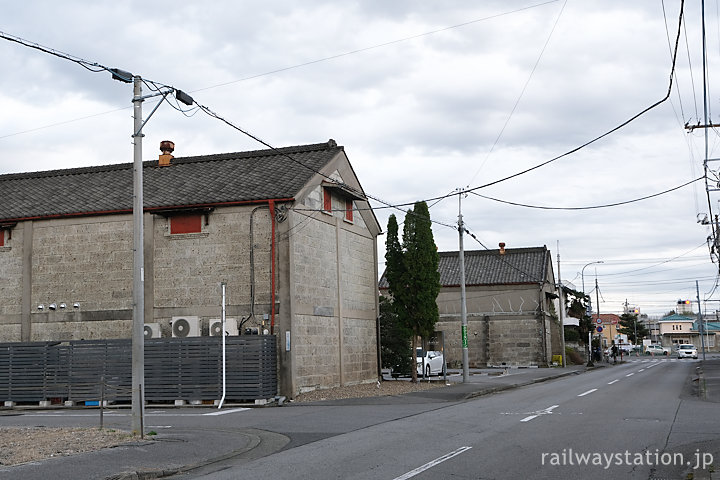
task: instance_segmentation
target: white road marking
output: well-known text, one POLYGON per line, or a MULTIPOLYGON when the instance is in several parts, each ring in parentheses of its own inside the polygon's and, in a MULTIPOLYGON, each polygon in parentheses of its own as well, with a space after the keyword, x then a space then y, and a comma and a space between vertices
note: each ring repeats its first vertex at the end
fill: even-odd
POLYGON ((619 381, 617 378, 616 380, 614 380, 610 382, 608 382, 608 385, 611 385, 619 381))
POLYGON ((578 395, 576 396, 581 397, 587 395, 596 391, 598 390, 596 389, 592 389, 578 395))
POLYGON ((629 377, 634 375, 634 372, 627 374, 626 377, 629 377))
MULTIPOLYGON (((208 416, 214 416, 240 412, 252 409, 248 408, 234 408, 236 409, 223 410, 206 413, 150 413, 146 412, 146 417, 185 417, 208 416)), ((99 417, 99 411, 95 410, 94 412, 82 413, 39 413, 35 414, 31 413, 20 415, 27 417, 99 417)), ((129 413, 123 413, 104 411, 104 417, 126 417, 132 415, 129 413)))
POLYGON ((642 372, 646 369, 642 368, 644 369, 641 369, 637 372, 642 372))
POLYGON ((408 472, 400 476, 395 478, 394 480, 406 480, 411 478, 435 466, 460 454, 472 448, 473 447, 468 446, 464 446, 459 448, 428 463, 422 466, 408 472))
POLYGON ((242 411, 251 410, 248 408, 234 408, 236 409, 225 410, 221 410, 214 412, 206 413, 202 415, 208 416, 212 416, 223 415, 227 414, 240 412, 242 411))
POLYGON ((522 419, 521 422, 526 422, 531 420, 541 415, 551 414, 553 409, 557 408, 560 405, 554 405, 542 410, 540 410, 535 412, 531 415, 522 419))

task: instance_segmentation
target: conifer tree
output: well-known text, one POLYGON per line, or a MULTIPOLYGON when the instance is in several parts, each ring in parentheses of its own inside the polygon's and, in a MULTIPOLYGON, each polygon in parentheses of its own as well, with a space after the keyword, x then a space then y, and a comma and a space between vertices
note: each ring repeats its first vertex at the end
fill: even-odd
POLYGON ((393 302, 393 311, 399 324, 412 333, 412 381, 417 382, 417 371, 414 367, 417 337, 427 338, 432 335, 439 316, 436 300, 440 290, 439 258, 432 231, 429 210, 425 202, 418 202, 406 214, 403 231, 402 245, 398 239, 398 225, 395 216, 391 215, 388 222, 386 242, 386 265, 385 276, 388 282, 388 290, 393 302))
MULTIPOLYGON (((401 296, 401 303, 405 313, 398 318, 413 332, 412 341, 412 352, 416 351, 417 336, 425 338, 431 336, 434 331, 435 325, 439 318, 437 299, 440 289, 439 258, 432 231, 429 210, 426 202, 418 202, 406 214, 403 232, 403 239, 404 287, 401 296)), ((417 381, 417 371, 413 367, 412 372, 413 381, 417 381)))

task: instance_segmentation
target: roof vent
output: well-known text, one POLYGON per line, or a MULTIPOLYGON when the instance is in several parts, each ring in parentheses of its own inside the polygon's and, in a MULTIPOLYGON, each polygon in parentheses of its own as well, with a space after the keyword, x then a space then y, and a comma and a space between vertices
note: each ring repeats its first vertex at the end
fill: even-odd
POLYGON ((158 166, 167 166, 171 165, 171 161, 173 157, 172 153, 174 150, 174 142, 167 140, 165 140, 160 142, 160 149, 162 153, 159 157, 159 161, 158 166))
POLYGON ((501 255, 505 255, 506 252, 505 247, 506 244, 504 242, 500 242, 499 245, 500 248, 499 253, 501 255))

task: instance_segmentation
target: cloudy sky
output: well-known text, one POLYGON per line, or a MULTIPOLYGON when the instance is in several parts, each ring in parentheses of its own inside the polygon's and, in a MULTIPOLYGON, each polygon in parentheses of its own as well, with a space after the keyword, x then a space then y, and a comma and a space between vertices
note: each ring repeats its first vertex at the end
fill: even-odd
MULTIPOLYGON (((335 140, 344 147, 367 193, 392 205, 444 196, 459 188, 474 190, 461 200, 464 220, 476 239, 466 237, 465 249, 547 246, 552 252, 556 274, 559 243, 562 279, 582 288, 590 292, 598 280, 601 313, 621 313, 624 301, 653 316, 672 310, 678 299, 696 299, 696 279, 705 310, 720 309, 720 289, 715 291, 718 267, 712 263, 706 242, 711 230, 698 222, 698 216, 720 213, 717 193, 706 194, 703 177, 704 129, 689 131, 683 125, 703 123, 702 23, 699 2, 686 3, 671 96, 622 128, 571 154, 563 155, 616 128, 667 96, 680 11, 680 0, 632 2, 608 0, 364 1, 213 1, 37 1, 7 3, 0 19, 0 32, 104 66, 118 68, 189 92, 196 101, 275 147, 335 140), (516 174, 560 156, 557 160, 521 175, 516 174), (686 184, 669 193, 633 202, 686 184), (608 208, 577 209, 629 202, 608 208)), ((108 72, 92 73, 73 62, 0 38, 0 174, 127 162, 132 162, 132 86, 112 80, 108 72)), ((175 140, 177 157, 258 149, 265 147, 199 111, 183 113, 163 104, 144 128, 144 159, 156 159, 160 140, 175 140)), ((714 74, 720 71, 720 28, 717 2, 706 2, 709 120, 720 110, 714 74)), ((458 196, 430 202, 436 242, 442 251, 457 250, 458 196)), ((708 132, 709 158, 720 157, 717 131, 708 132)), ((390 212, 404 219, 402 210, 382 207, 375 212, 385 229, 390 212)), ((149 99, 144 105, 146 115, 155 104, 149 99)), ((384 236, 379 238, 380 254, 384 255, 384 236)))

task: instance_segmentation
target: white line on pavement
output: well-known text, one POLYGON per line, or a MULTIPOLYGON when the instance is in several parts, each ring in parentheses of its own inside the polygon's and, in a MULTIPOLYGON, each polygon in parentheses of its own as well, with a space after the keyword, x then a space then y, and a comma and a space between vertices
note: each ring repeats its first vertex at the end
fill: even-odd
POLYGON ((578 395, 578 397, 581 397, 587 395, 596 391, 598 390, 596 389, 592 389, 578 395))
POLYGON ((531 420, 539 416, 540 415, 533 415, 526 417, 521 420, 521 422, 526 422, 531 420))
POLYGON ((610 382, 608 382, 608 385, 611 385, 619 381, 617 378, 616 380, 614 380, 610 382))
POLYGON ((633 373, 630 373, 625 376, 628 377, 629 377, 634 375, 634 371, 633 373))
POLYGON ((428 463, 422 466, 408 472, 400 476, 395 478, 394 480, 406 480, 415 476, 435 466, 460 454, 472 448, 473 447, 468 446, 464 446, 459 448, 428 463))
POLYGON ((642 372, 646 369, 642 368, 644 369, 641 369, 637 372, 642 372))
POLYGON ((227 414, 239 412, 249 410, 249 408, 237 408, 235 409, 225 410, 221 410, 216 412, 212 412, 203 414, 203 415, 208 416, 214 416, 227 414))

